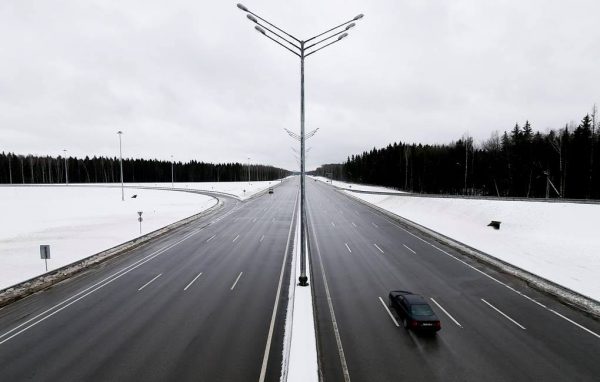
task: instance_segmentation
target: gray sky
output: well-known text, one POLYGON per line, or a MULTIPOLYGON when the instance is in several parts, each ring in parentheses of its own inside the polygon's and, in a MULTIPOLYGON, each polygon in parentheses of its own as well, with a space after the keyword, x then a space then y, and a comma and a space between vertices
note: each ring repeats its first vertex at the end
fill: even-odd
MULTIPOLYGON (((253 30, 253 25, 232 1, 156 1, 4 0, 0 2, 0 151, 57 155, 67 148, 70 155, 118 155, 118 130, 123 130, 124 156, 131 157, 212 161, 252 161, 294 169, 298 167, 291 146, 298 146, 282 129, 299 130, 299 59, 253 30)), ((361 13, 366 14, 348 38, 306 59, 306 129, 321 129, 309 142, 308 168, 345 160, 346 156, 396 141, 446 144, 468 132, 479 142, 488 138, 493 130, 503 131, 529 118, 536 130, 562 127, 568 121, 581 119, 600 98, 600 2, 596 0, 471 0, 449 1, 439 0, 303 1, 245 0, 244 5, 299 38, 308 38, 361 13)))

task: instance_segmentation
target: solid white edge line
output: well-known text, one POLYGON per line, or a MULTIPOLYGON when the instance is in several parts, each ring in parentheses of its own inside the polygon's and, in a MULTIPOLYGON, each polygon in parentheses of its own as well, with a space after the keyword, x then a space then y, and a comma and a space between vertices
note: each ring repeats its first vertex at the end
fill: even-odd
POLYGON ((373 245, 383 254, 384 252, 378 245, 374 243, 373 245))
POLYGON ((357 228, 357 225, 353 222, 351 222, 352 225, 356 228, 357 228))
POLYGON ((593 335, 598 338, 600 338, 600 335, 583 326, 559 313, 552 309, 548 308, 549 311, 562 318, 575 325, 581 329, 593 335))
POLYGON ((332 220, 331 224, 334 228, 335 226, 335 224, 332 220))
POLYGON ((162 254, 190 238, 206 228, 206 227, 215 223, 234 212, 234 208, 217 219, 212 221, 205 226, 195 230, 186 235, 178 241, 151 253, 94 284, 77 293, 20 324, 6 332, 0 335, 0 339, 18 330, 19 331, 0 342, 1 345, 20 334, 26 331, 58 313, 71 305, 88 296, 94 292, 115 281, 128 273, 162 254), (28 325, 29 323, 38 319, 38 321, 28 325), (72 298, 74 300, 67 304, 72 298), (61 308, 58 308, 62 305, 65 305, 61 308), (27 326, 20 330, 23 326, 27 326), (50 312, 55 309, 55 312, 50 312), (47 314, 47 316, 41 317, 47 314))
POLYGON ((345 243, 345 245, 349 252, 352 253, 352 252, 347 243, 345 243))
POLYGON ((499 284, 541 307, 551 312, 598 338, 600 338, 600 335, 557 312, 531 297, 530 297, 488 274, 480 270, 442 249, 398 225, 395 221, 380 212, 381 217, 389 221, 394 226, 419 240, 443 253, 457 261, 476 271, 499 284))
POLYGON ((278 305, 279 301, 282 283, 288 251, 290 241, 292 232, 292 228, 294 225, 294 219, 296 215, 299 193, 298 193, 296 198, 294 210, 291 221, 286 246, 284 252, 284 257, 281 268, 277 291, 270 323, 268 335, 262 362, 261 371, 259 378, 259 382, 264 382, 266 376, 266 372, 272 339, 277 310, 278 305))
POLYGON ((210 241, 216 237, 216 235, 212 235, 209 239, 206 240, 206 243, 210 242, 210 241))
POLYGON ((264 235, 262 235, 259 241, 260 242, 262 242, 264 239, 264 235))
POLYGON ((238 282, 243 273, 244 272, 240 272, 235 281, 230 289, 231 290, 233 290, 238 282))
MULTIPOLYGON (((313 236, 322 272, 321 271, 324 284, 330 313, 333 327, 341 365, 342 370, 344 377, 344 382, 350 382, 350 377, 348 368, 342 344, 339 330, 332 303, 331 295, 329 289, 321 254, 315 229, 313 223, 308 226, 311 227, 313 232, 313 236)), ((310 220, 312 221, 312 214, 310 213, 308 214, 311 216, 310 220)))
POLYGON ((485 299, 481 298, 482 301, 496 311, 512 322, 519 327, 524 330, 526 329, 526 328, 514 320, 506 314, 501 311, 497 308, 487 301, 485 299))
POLYGON ((159 274, 142 286, 137 290, 140 291, 150 284, 162 275, 162 273, 159 274))
POLYGON ((85 289, 68 298, 39 314, 24 322, 12 329, 0 335, 0 338, 4 337, 24 326, 27 326, 9 337, 0 342, 0 345, 51 317, 69 306, 118 279, 149 261, 159 256, 204 229, 203 227, 190 233, 180 240, 168 246, 154 252, 133 263, 85 289), (26 325, 47 313, 49 313, 48 315, 35 322, 28 326, 26 325), (65 306, 50 313, 49 312, 59 307, 64 304, 66 304, 65 306), (68 304, 65 303, 75 298, 77 298, 68 304))
POLYGON ((182 290, 186 291, 202 274, 202 272, 201 272, 182 290))
POLYGON ((233 240, 232 242, 234 242, 240 237, 239 233, 233 240))
POLYGON ((395 325, 398 327, 400 326, 399 324, 387 306, 381 297, 378 297, 385 309, 395 325))
POLYGON ((451 315, 433 298, 430 298, 434 304, 438 306, 456 325, 461 328, 463 328, 463 326, 451 315))
POLYGON ((379 228, 378 225, 373 222, 370 223, 376 228, 379 228))
POLYGON ((403 245, 404 247, 414 254, 416 254, 416 252, 412 249, 406 245, 404 243, 403 245))

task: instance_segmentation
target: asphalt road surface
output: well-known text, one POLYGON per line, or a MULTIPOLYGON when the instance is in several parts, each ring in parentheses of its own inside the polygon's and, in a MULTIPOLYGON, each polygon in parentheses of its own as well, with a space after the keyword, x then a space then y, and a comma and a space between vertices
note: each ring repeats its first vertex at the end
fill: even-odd
POLYGON ((312 283, 315 293, 319 353, 322 378, 327 381, 600 381, 600 323, 532 289, 516 279, 494 271, 425 236, 419 234, 322 183, 309 180, 307 184, 308 216, 311 228, 311 247, 312 283), (396 316, 387 310, 389 290, 410 290, 425 297, 442 321, 442 329, 436 336, 421 336, 405 330, 396 316))
POLYGON ((242 204, 228 198, 223 209, 184 227, 160 239, 92 269, 70 280, 0 309, 0 381, 258 381, 262 374, 269 381, 279 381, 281 367, 284 317, 289 276, 289 240, 298 192, 298 180, 293 180, 276 187, 274 191, 242 204), (278 293, 282 296, 275 306, 278 293))
MULTIPOLYGON (((0 381, 240 381, 279 381, 290 260, 289 252, 298 192, 298 179, 277 186, 274 193, 241 204, 228 198, 224 208, 164 237, 0 310, 0 381)), ((323 381, 597 381, 600 374, 600 323, 532 289, 515 278, 499 273, 398 223, 322 183, 307 180, 307 201, 311 244, 311 284, 315 296, 320 370, 323 381), (387 294, 393 289, 409 289, 426 297, 442 321, 442 329, 436 336, 420 336, 404 330, 387 306, 387 294)))

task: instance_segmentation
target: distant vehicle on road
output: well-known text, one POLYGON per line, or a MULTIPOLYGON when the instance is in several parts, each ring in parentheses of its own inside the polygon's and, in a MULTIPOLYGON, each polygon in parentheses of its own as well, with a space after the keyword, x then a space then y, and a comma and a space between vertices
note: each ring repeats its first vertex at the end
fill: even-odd
POLYGON ((274 193, 273 188, 269 188, 268 191, 269 194, 273 194, 274 193))
POLYGON ((394 309, 402 321, 403 328, 410 329, 417 331, 431 332, 435 333, 441 329, 441 325, 440 321, 424 298, 421 296, 408 291, 404 291, 398 290, 389 292, 389 306, 394 309))

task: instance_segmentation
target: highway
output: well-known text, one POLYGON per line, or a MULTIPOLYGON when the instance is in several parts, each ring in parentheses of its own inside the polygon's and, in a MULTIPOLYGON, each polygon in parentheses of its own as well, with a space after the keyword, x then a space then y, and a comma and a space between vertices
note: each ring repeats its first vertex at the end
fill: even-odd
MULTIPOLYGON (((0 309, 0 381, 261 381, 279 381, 282 361, 284 317, 291 260, 290 241, 298 198, 298 178, 276 187, 274 195, 263 195, 243 203, 225 198, 225 207, 150 243, 102 264, 60 284, 0 309)), ((314 294, 320 374, 323 381, 597 381, 600 374, 600 322, 532 289, 513 277, 499 273, 395 221, 323 183, 307 179, 307 200, 310 241, 311 286, 314 294), (442 330, 435 336, 421 336, 404 330, 387 307, 387 294, 394 289, 407 289, 424 296, 442 321, 442 330)))
POLYGON ((224 208, 179 229, 161 238, 41 292, 0 309, 0 381, 12 381, 258 381, 261 377, 269 381, 278 381, 281 371, 284 318, 289 275, 293 215, 298 198, 298 180, 291 180, 275 188, 275 193, 242 203, 226 198, 224 208))
POLYGON ((323 381, 598 381, 600 374, 600 323, 532 289, 515 278, 497 272, 392 220, 379 212, 336 191, 329 185, 311 180, 307 184, 308 211, 311 239, 311 280, 315 293, 320 367, 323 381), (399 326, 395 315, 387 310, 389 290, 409 290, 424 296, 442 321, 442 330, 435 336, 416 335, 399 326))

